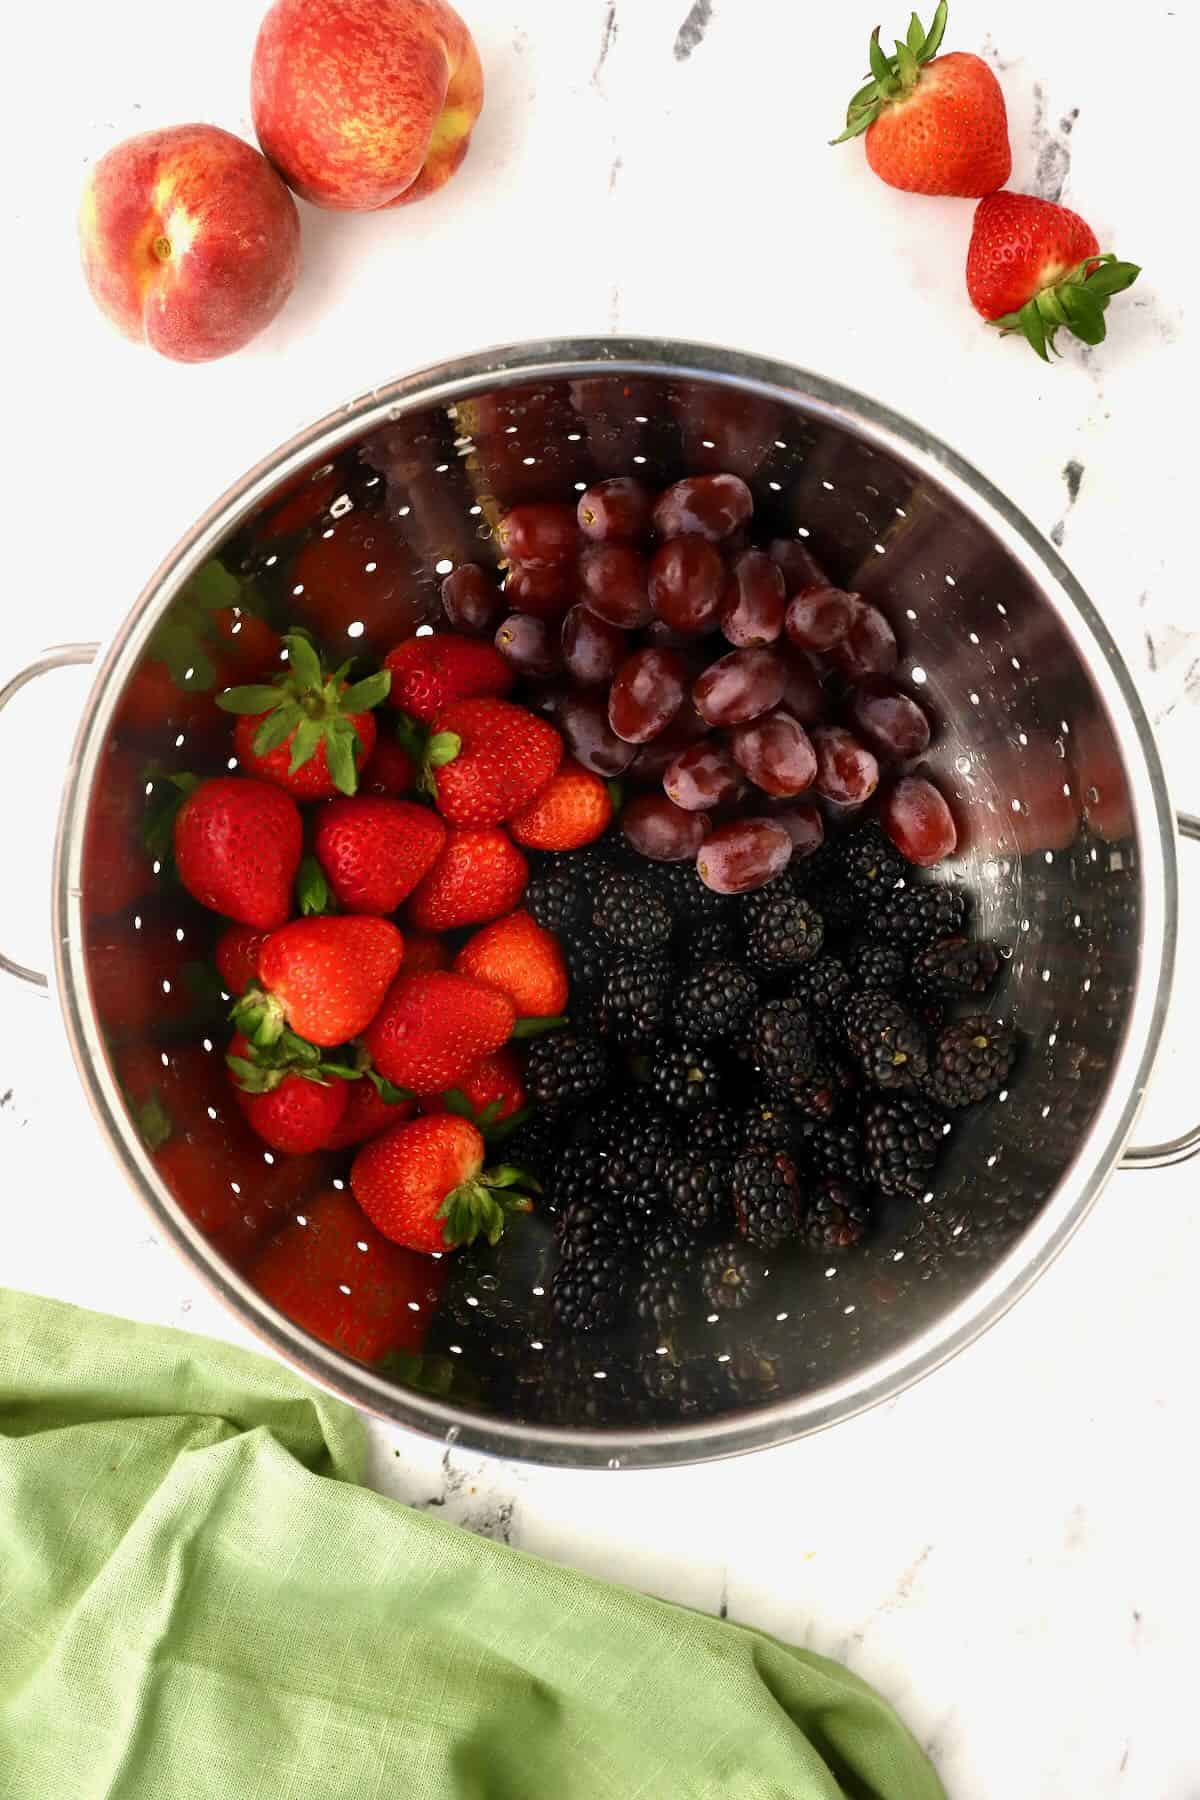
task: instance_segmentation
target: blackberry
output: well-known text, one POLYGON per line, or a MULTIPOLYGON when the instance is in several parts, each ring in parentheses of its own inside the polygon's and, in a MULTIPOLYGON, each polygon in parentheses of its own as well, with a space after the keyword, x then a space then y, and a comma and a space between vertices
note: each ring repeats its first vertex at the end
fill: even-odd
POLYGON ((585 1005, 600 989, 618 954, 610 939, 590 924, 585 923, 574 929, 563 940, 563 949, 569 978, 572 1015, 577 1017, 581 1004, 585 1005))
POLYGON ((790 975, 786 993, 802 1002, 806 1009, 817 1016, 831 1016, 837 1012, 855 984, 841 959, 831 954, 823 954, 790 975))
POLYGON ((728 1311, 741 1310, 759 1297, 766 1287, 768 1272, 764 1261, 739 1240, 732 1240, 712 1247, 705 1252, 700 1263, 700 1284, 703 1298, 714 1311, 728 1311))
MULTIPOLYGON (((598 1201, 601 1196, 601 1181, 602 1165, 592 1144, 561 1140, 555 1155, 540 1177, 543 1189, 539 1206, 551 1215, 562 1215, 574 1201, 598 1201)), ((506 1157, 511 1153, 511 1146, 505 1145, 506 1157)))
POLYGON ((869 1208, 858 1190, 840 1179, 826 1176, 809 1193, 801 1216, 800 1235, 812 1250, 829 1252, 856 1247, 866 1237, 870 1223, 869 1208))
POLYGON ((641 1253, 642 1268, 647 1275, 662 1274, 680 1268, 686 1264, 695 1247, 694 1234, 675 1218, 662 1221, 646 1242, 641 1253))
POLYGON ((768 1098, 752 1103, 741 1116, 739 1149, 757 1148, 779 1150, 792 1154, 801 1135, 802 1116, 796 1109, 786 1104, 773 1102, 768 1098))
POLYGON ((646 1274, 633 1291, 632 1303, 634 1315, 643 1324, 664 1333, 686 1315, 691 1308, 693 1287, 684 1273, 678 1271, 646 1274))
POLYGON ((687 1121, 686 1138, 688 1149, 699 1158, 709 1157, 730 1158, 743 1146, 742 1120, 740 1114, 728 1107, 708 1107, 687 1121))
POLYGON ((700 1235, 728 1222, 731 1164, 719 1158, 697 1158, 688 1150, 671 1159, 666 1171, 666 1196, 673 1213, 691 1231, 700 1235))
POLYGON ((651 864, 646 877, 657 887, 677 922, 695 927, 731 919, 731 905, 728 897, 719 894, 705 885, 698 876, 693 860, 651 864))
POLYGON ((810 901, 791 892, 783 892, 760 906, 747 921, 745 936, 747 954, 751 963, 769 973, 779 973, 809 962, 818 956, 824 941, 824 921, 810 901))
POLYGON ((803 1169, 820 1178, 831 1177, 856 1185, 864 1179, 863 1141, 860 1126, 855 1122, 814 1122, 802 1124, 796 1147, 796 1157, 803 1169))
POLYGON ((663 1030, 669 1001, 671 970, 666 961, 636 956, 623 956, 608 970, 597 996, 597 1022, 602 1032, 622 1044, 635 1044, 655 1039, 663 1030))
POLYGON ((947 1133, 947 1121, 937 1108, 919 1096, 900 1094, 870 1101, 863 1113, 863 1149, 866 1178, 885 1195, 919 1197, 927 1191, 930 1175, 938 1159, 947 1133))
MULTIPOLYGON (((733 912, 728 909, 684 927, 684 947, 687 961, 698 963, 716 959, 730 960, 736 957, 738 950, 738 935, 733 912)), ((666 867, 674 867, 680 865, 662 865, 666 867)))
POLYGON ((570 1203, 560 1223, 559 1262, 551 1281, 550 1296, 552 1319, 560 1329, 572 1333, 603 1329, 615 1324, 626 1308, 633 1264, 632 1244, 613 1213, 584 1200, 570 1203))
POLYGON ((661 1101, 673 1111, 681 1113, 697 1112, 714 1106, 720 1098, 721 1080, 719 1067, 711 1054, 698 1045, 661 1043, 649 1046, 646 1055, 649 1086, 661 1101))
POLYGON ((735 1038, 759 995, 759 985, 752 973, 737 962, 713 959, 688 969, 681 978, 675 991, 673 1009, 675 1027, 680 1036, 706 1043, 735 1038))
POLYGON ((662 949, 669 941, 673 927, 672 913, 665 900, 650 881, 640 875, 614 870, 602 875, 595 888, 592 909, 592 923, 623 950, 643 954, 662 949))
POLYGON ((836 844, 836 875, 857 898, 872 900, 894 889, 908 874, 910 866, 898 853, 876 823, 870 822, 855 826, 844 834, 836 844))
POLYGON ((852 996, 845 1009, 843 1023, 846 1039, 867 1080, 881 1089, 909 1088, 922 1081, 929 1069, 928 1041, 923 1028, 907 1009, 891 995, 874 990, 852 996))
POLYGON ((867 933, 872 937, 918 949, 948 935, 960 933, 965 917, 967 904, 959 889, 936 883, 926 883, 902 887, 883 895, 867 907, 864 922, 867 933))
POLYGON ((955 1110, 981 1101, 1000 1090, 1009 1075, 1016 1059, 1017 1041, 1014 1029, 1000 1020, 981 1015, 973 1015, 950 1023, 937 1038, 926 1089, 939 1105, 955 1110))
POLYGON ((774 1250, 796 1234, 801 1200, 799 1178, 795 1164, 787 1153, 755 1148, 742 1153, 732 1164, 731 1185, 738 1229, 742 1237, 760 1249, 774 1250))
POLYGON ((632 1115, 625 1130, 611 1141, 609 1152, 602 1162, 601 1181, 607 1193, 617 1196, 625 1211, 642 1222, 662 1210, 667 1169, 677 1146, 672 1128, 665 1116, 642 1105, 641 1111, 632 1115))
POLYGON ((961 935, 952 935, 937 940, 918 951, 912 962, 911 978, 914 991, 923 997, 949 999, 977 997, 988 992, 998 971, 999 958, 996 946, 987 940, 971 941, 961 935))
POLYGON ((558 1107, 572 1106, 597 1094, 605 1087, 609 1076, 608 1050, 598 1037, 567 1029, 534 1039, 529 1048, 525 1071, 525 1086, 530 1099, 538 1106, 558 1107))
POLYGON ((895 994, 903 985, 909 973, 908 957, 898 945, 864 939, 852 945, 848 955, 848 961, 855 988, 860 991, 871 990, 895 994))
POLYGON ((540 926, 556 934, 567 934, 579 924, 584 916, 585 894, 581 883, 564 869, 553 867, 533 875, 526 886, 522 904, 540 926))
POLYGON ((520 1125, 509 1134, 504 1143, 504 1156, 506 1161, 528 1172, 540 1181, 547 1178, 562 1147, 564 1133, 563 1122, 549 1108, 538 1108, 520 1125))
POLYGON ((819 1049, 815 1027, 811 1016, 799 1000, 785 997, 764 1002, 751 1015, 745 1046, 747 1057, 762 1073, 770 1088, 776 1093, 785 1097, 802 1088, 817 1072, 819 1049))

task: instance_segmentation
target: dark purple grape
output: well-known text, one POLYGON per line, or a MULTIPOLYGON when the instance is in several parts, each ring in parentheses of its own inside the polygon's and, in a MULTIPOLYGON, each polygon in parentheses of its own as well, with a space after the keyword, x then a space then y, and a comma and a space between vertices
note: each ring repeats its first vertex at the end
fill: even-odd
POLYGON ((447 620, 456 631, 470 635, 486 635, 491 633, 505 609, 505 603, 492 578, 477 564, 462 564, 445 577, 441 587, 442 604, 447 620))
POLYGON ((908 776, 900 779, 885 797, 880 812, 881 822, 888 837, 906 860, 921 867, 930 867, 953 853, 957 845, 957 832, 948 804, 938 789, 924 777, 908 776))
POLYGON ((675 632, 699 636, 714 628, 720 611, 726 577, 724 564, 719 553, 702 536, 673 538, 656 549, 650 565, 649 590, 651 603, 659 620, 675 632))
POLYGON ((786 591, 790 595, 807 586, 828 585, 828 578, 825 571, 802 540, 776 538, 768 545, 768 553, 783 573, 786 591))
POLYGON ((579 586, 584 602, 598 617, 619 628, 632 629, 648 624, 653 614, 647 587, 648 573, 646 558, 630 545, 604 542, 587 545, 579 561, 579 586))
POLYGON ((900 761, 922 755, 929 745, 931 732, 928 718, 915 700, 882 677, 868 677, 850 696, 847 707, 850 722, 861 737, 878 755, 900 761))
POLYGON ((637 746, 622 741, 612 730, 608 722, 606 698, 590 695, 569 695, 559 708, 556 722, 573 756, 587 769, 606 778, 622 774, 629 766, 637 753, 637 746))
POLYGON ((577 507, 578 527, 585 538, 592 541, 633 540, 642 536, 649 530, 653 508, 653 496, 641 483, 630 477, 616 477, 595 483, 580 496, 577 507))
POLYGON ((847 632, 828 652, 830 660, 844 676, 856 681, 870 675, 887 675, 894 669, 898 660, 898 647, 892 628, 882 613, 872 605, 858 600, 847 632))
POLYGON ((858 807, 871 797, 878 785, 879 769, 875 756, 845 728, 836 726, 819 726, 812 731, 812 743, 817 757, 816 790, 823 798, 840 806, 858 807))
POLYGON ((734 474, 721 473, 684 478, 664 491, 655 504, 653 518, 655 530, 664 538, 695 534, 715 542, 727 537, 751 517, 753 510, 753 498, 747 484, 734 474))
POLYGON ((557 673, 562 666, 558 633, 548 621, 532 614, 511 614, 496 631, 494 642, 497 650, 519 674, 533 678, 546 677, 557 673))
POLYGON ((812 786, 817 772, 817 758, 810 739, 800 724, 785 711, 776 710, 748 723, 734 727, 729 734, 729 748, 735 762, 758 788, 777 797, 790 797, 812 786))
POLYGON ((826 653, 845 637, 853 619, 858 597, 827 585, 803 587, 786 605, 785 630, 790 641, 800 649, 826 653))
POLYGON ((822 721, 826 716, 828 710, 826 694, 819 675, 806 654, 782 643, 777 650, 786 672, 786 684, 783 696, 783 705, 788 712, 807 728, 822 721))
POLYGON ((689 812, 676 806, 662 792, 645 792, 637 795, 626 803, 620 815, 621 828, 628 842, 642 855, 652 860, 680 861, 694 858, 711 830, 709 818, 702 812, 689 812))
POLYGON ((787 866, 792 854, 792 840, 787 830, 775 820, 759 817, 730 821, 717 827, 708 838, 697 858, 697 872, 706 886, 719 893, 740 894, 761 886, 773 879, 787 866))
POLYGON ((516 565, 509 568, 504 585, 504 599, 510 609, 548 618, 559 618, 575 597, 575 571, 572 563, 543 569, 516 565))
POLYGON ((769 816, 788 831, 793 847, 792 859, 797 860, 812 853, 821 847, 825 837, 824 824, 820 811, 811 801, 800 800, 788 802, 773 808, 769 816))
POLYGON ((495 534, 504 558, 533 568, 548 568, 572 561, 579 547, 579 530, 574 508, 564 504, 540 502, 518 505, 501 518, 495 534))
POLYGON ((695 682, 692 692, 697 711, 710 725, 721 726, 743 723, 771 709, 781 701, 788 681, 783 661, 768 648, 734 650, 711 664, 695 682))
POLYGON ((563 661, 568 672, 580 687, 607 687, 629 653, 628 639, 619 628, 601 619, 586 606, 576 605, 566 613, 561 626, 561 645, 563 661))
POLYGON ((681 706, 687 691, 688 672, 678 652, 650 646, 637 651, 623 663, 609 691, 608 716, 613 731, 628 743, 642 744, 657 736, 669 723, 681 706))
POLYGON ((783 575, 777 565, 762 551, 751 548, 737 557, 730 572, 722 601, 720 616, 721 629, 729 642, 738 647, 754 647, 773 643, 779 636, 784 624, 785 592, 783 575))
POLYGON ((743 777, 728 750, 718 740, 707 738, 688 746, 675 757, 662 776, 664 791, 675 804, 689 811, 706 810, 736 798, 745 788, 743 777))
POLYGON ((698 715, 688 698, 668 726, 658 736, 640 747, 629 769, 630 780, 658 786, 670 764, 681 751, 708 735, 710 728, 698 715))

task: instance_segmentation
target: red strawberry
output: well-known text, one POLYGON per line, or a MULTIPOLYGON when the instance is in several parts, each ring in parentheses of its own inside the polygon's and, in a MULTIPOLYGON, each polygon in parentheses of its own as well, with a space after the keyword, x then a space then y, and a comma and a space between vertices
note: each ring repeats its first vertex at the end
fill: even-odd
POLYGON ((966 266, 967 290, 976 309, 1005 334, 1019 331, 1043 360, 1048 360, 1060 325, 1090 345, 1102 341, 1106 335, 1105 310, 1111 296, 1131 286, 1140 272, 1139 266, 1117 260, 1111 253, 1100 254, 1096 235, 1081 217, 1067 208, 1030 196, 1006 192, 989 195, 976 209, 966 266))
POLYGON ((517 1056, 511 1047, 503 1046, 470 1069, 452 1089, 443 1094, 421 1100, 419 1110, 426 1114, 450 1111, 468 1118, 482 1130, 504 1122, 526 1106, 526 1095, 517 1056))
POLYGON ((513 670, 491 643, 451 634, 416 636, 392 649, 384 660, 391 677, 390 701, 396 708, 428 726, 452 702, 469 699, 507 696, 514 684, 513 670))
POLYGON ((499 827, 475 830, 450 830, 439 858, 409 898, 407 921, 420 930, 438 932, 484 922, 511 910, 518 902, 528 879, 528 862, 499 827))
POLYGON ((271 683, 228 688, 215 701, 222 710, 238 715, 233 744, 241 767, 248 774, 277 783, 299 799, 310 800, 356 792, 359 769, 370 756, 376 742, 376 724, 370 710, 386 696, 391 680, 385 671, 347 685, 347 664, 327 675, 312 642, 299 631, 285 636, 289 664, 271 683))
POLYGON ((378 737, 374 749, 359 772, 359 793, 371 795, 399 796, 412 791, 416 784, 416 770, 412 759, 406 750, 394 739, 386 735, 378 737))
POLYGON ((519 910, 480 929, 457 954, 454 969, 499 989, 511 999, 518 1017, 546 1017, 561 1014, 567 1003, 568 981, 564 956, 554 935, 537 924, 527 911, 519 910))
POLYGON ((468 1120, 445 1112, 405 1124, 364 1146, 353 1162, 350 1178, 352 1193, 370 1220, 387 1238, 415 1250, 434 1254, 472 1241, 481 1231, 495 1244, 503 1232, 506 1212, 531 1210, 531 1201, 513 1187, 520 1173, 507 1167, 484 1172, 484 1137, 468 1120))
POLYGON ((348 1084, 348 1102, 341 1121, 325 1146, 330 1152, 356 1146, 413 1117, 417 1109, 416 1102, 410 1099, 388 1100, 368 1074, 348 1084))
POLYGON ((341 908, 354 913, 387 914, 396 910, 436 861, 447 834, 442 819, 427 806, 384 797, 358 796, 331 800, 317 813, 314 843, 316 857, 341 908))
POLYGON ((1004 97, 993 73, 980 57, 962 52, 935 57, 945 31, 947 4, 941 0, 927 34, 914 13, 905 41, 897 41, 895 55, 887 56, 879 45, 879 27, 872 35, 870 45, 871 78, 852 98, 840 142, 866 131, 866 159, 879 178, 893 187, 925 195, 986 196, 1002 186, 1012 171, 1004 97))
POLYGON ((436 718, 426 757, 439 811, 453 825, 478 827, 499 823, 519 810, 549 782, 562 758, 562 741, 552 726, 524 709, 499 699, 463 700, 444 709, 436 718))
POLYGON ((232 925, 218 939, 215 951, 216 964, 226 991, 232 996, 240 996, 258 977, 258 960, 260 951, 270 934, 242 925, 232 925))
POLYGON ((378 1014, 363 1035, 374 1068, 389 1081, 418 1095, 436 1093, 455 1085, 475 1063, 509 1039, 515 1016, 511 1001, 497 990, 453 971, 432 971, 415 975, 402 974, 392 986, 378 1014))
POLYGON ((612 800, 605 782, 570 758, 566 758, 548 784, 509 820, 509 830, 516 841, 525 846, 542 850, 569 851, 593 842, 603 834, 613 816, 612 800))
POLYGON ((448 943, 440 937, 420 932, 405 931, 405 975, 451 968, 452 952, 448 943))
POLYGON ((300 862, 303 834, 300 813, 291 797, 268 783, 233 777, 219 777, 201 783, 185 798, 174 820, 175 865, 182 884, 202 904, 238 922, 266 931, 282 926, 290 914, 292 885, 300 862))
POLYGON ((324 1344, 369 1364, 395 1352, 419 1353, 449 1272, 449 1263, 418 1256, 390 1242, 375 1229, 348 1193, 328 1188, 306 1204, 262 1252, 250 1273, 253 1286, 283 1314, 324 1344))
POLYGON ((326 1148, 341 1122, 348 1104, 348 1081, 336 1072, 336 1067, 314 1060, 301 1066, 282 1061, 274 1067, 255 1056, 249 1041, 239 1032, 231 1040, 227 1061, 236 1100, 252 1129, 274 1150, 284 1154, 304 1154, 326 1148))
POLYGON ((257 957, 260 987, 244 994, 233 1010, 235 1021, 257 1048, 278 1044, 287 1029, 317 1047, 332 1047, 361 1035, 374 1017, 403 960, 404 944, 398 928, 382 918, 349 915, 305 918, 294 920, 268 936, 257 957))

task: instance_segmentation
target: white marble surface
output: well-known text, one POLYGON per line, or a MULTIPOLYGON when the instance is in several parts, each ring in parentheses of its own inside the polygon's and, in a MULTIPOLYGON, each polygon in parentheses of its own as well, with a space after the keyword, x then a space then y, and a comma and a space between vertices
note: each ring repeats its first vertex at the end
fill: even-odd
MULTIPOLYGON (((952 45, 985 48, 1005 86, 1019 183, 1078 205, 1117 251, 1146 265, 1142 283, 1113 307, 1111 343, 1048 369, 978 326, 960 285, 970 205, 904 198, 874 183, 857 148, 825 149, 859 69, 875 10, 738 0, 686 0, 472 0, 490 91, 474 150, 457 180, 419 208, 373 219, 303 213, 307 272, 288 312, 248 353, 204 369, 173 367, 114 339, 86 300, 75 266, 72 218, 84 165, 132 130, 200 117, 249 133, 244 80, 258 7, 213 0, 185 26, 150 0, 113 0, 104 8, 23 7, 7 24, 2 215, 6 262, 4 673, 53 640, 105 635, 178 533, 251 461, 315 415, 392 374, 489 342, 568 332, 659 332, 739 344, 837 376, 916 416, 966 454, 1056 539, 1113 627, 1157 725, 1179 802, 1200 811, 1200 635, 1194 609, 1196 339, 1181 317, 1194 252, 1179 228, 1176 191, 1191 155, 1189 107, 1160 97, 1195 52, 1195 6, 1150 0, 1138 10, 1136 47, 1066 6, 955 0, 952 45)), ((374 1432, 376 1481, 390 1492, 528 1548, 841 1655, 899 1704, 937 1760, 954 1800, 1197 1800, 1200 1759, 1191 1706, 1200 1585, 1195 1548, 1193 1311, 1200 1238, 1194 1168, 1116 1179, 1066 1254, 1017 1310, 949 1368, 876 1413, 794 1447, 690 1473, 574 1475, 481 1462, 382 1428, 374 1432)), ((0 1006, 1 1278, 103 1309, 240 1337, 197 1280, 150 1232, 83 1108, 52 1005, 11 988, 0 1006)), ((0 724, 4 843, 0 931, 10 953, 45 959, 47 869, 57 783, 85 677, 65 674, 14 706, 0 724)), ((1200 962, 1187 924, 1174 1019, 1144 1121, 1148 1133, 1178 1128, 1195 1105, 1194 1052, 1182 1016, 1200 1005, 1200 962)), ((1184 859, 1185 921, 1196 918, 1200 871, 1184 859)))

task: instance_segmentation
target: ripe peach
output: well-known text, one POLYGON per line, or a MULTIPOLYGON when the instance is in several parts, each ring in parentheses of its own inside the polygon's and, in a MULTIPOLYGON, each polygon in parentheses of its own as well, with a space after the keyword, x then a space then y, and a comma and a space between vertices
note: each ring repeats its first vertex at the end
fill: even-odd
POLYGON ((371 211, 417 199, 443 185, 462 162, 483 98, 483 74, 475 44, 464 22, 444 0, 275 0, 260 28, 253 59, 252 106, 255 129, 263 150, 294 190, 311 202, 331 209, 371 211))
POLYGON ((299 221, 295 202, 266 160, 249 144, 216 126, 191 124, 138 135, 110 150, 93 168, 83 191, 79 227, 84 274, 96 304, 123 334, 175 360, 191 362, 213 359, 241 348, 273 319, 289 295, 299 266, 299 221))

